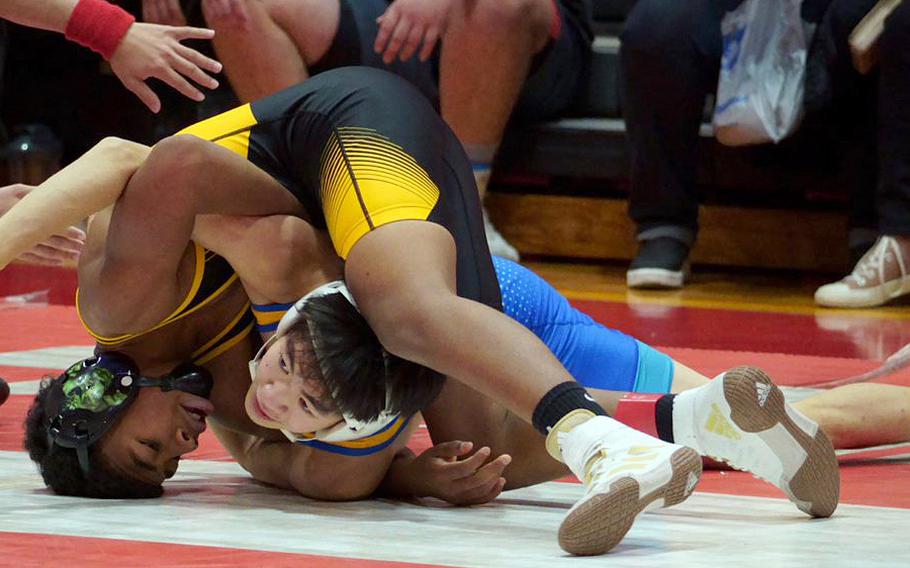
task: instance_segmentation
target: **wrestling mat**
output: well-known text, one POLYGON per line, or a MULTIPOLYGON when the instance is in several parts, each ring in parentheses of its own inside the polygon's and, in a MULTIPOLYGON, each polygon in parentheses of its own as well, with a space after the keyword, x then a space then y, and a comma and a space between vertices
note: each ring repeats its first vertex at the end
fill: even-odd
MULTIPOLYGON (((563 515, 582 493, 581 485, 569 479, 505 493, 487 506, 454 509, 440 502, 404 503, 380 500, 351 503, 318 503, 253 482, 207 431, 198 450, 185 461, 160 501, 99 501, 59 497, 46 490, 22 447, 22 423, 39 377, 57 374, 74 360, 90 355, 91 344, 71 306, 0 303, 0 375, 11 382, 13 396, 0 410, 0 566, 345 566, 450 566, 551 567, 568 565, 651 566, 706 566, 722 560, 734 566, 905 566, 910 555, 910 444, 842 452, 842 504, 832 519, 808 520, 774 488, 742 472, 707 471, 695 495, 678 507, 644 514, 611 555, 585 559, 571 558, 557 546, 556 530, 563 515)), ((599 320, 657 346, 687 365, 711 376, 729 367, 746 364, 764 367, 779 384, 795 386, 867 372, 910 340, 910 309, 898 308, 850 314, 817 310, 780 301, 743 300, 743 294, 718 294, 709 300, 564 290, 576 305, 599 320)), ((910 386, 910 371, 890 375, 884 382, 910 386)), ((418 452, 430 444, 423 429, 410 444, 418 452)))

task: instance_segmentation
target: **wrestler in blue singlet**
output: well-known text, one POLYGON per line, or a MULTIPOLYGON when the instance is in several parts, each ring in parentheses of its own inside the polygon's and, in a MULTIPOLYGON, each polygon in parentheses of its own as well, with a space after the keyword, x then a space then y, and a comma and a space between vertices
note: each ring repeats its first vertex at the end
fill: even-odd
POLYGON ((603 326, 575 308, 556 290, 544 280, 526 268, 509 260, 493 257, 494 266, 501 290, 503 310, 507 315, 529 329, 543 341, 578 382, 589 388, 646 393, 666 393, 670 391, 675 366, 671 358, 622 333, 603 326))

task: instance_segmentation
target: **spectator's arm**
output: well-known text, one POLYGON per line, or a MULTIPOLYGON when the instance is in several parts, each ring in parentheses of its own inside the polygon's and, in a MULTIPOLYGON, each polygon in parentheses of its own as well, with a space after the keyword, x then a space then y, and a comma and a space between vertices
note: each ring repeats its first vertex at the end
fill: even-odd
POLYGON ((180 43, 187 39, 211 39, 215 33, 211 30, 198 28, 165 26, 146 23, 134 23, 134 18, 121 8, 99 0, 3 0, 0 4, 0 17, 28 26, 65 33, 66 37, 99 53, 110 61, 112 70, 126 87, 154 112, 160 111, 160 100, 145 82, 148 78, 157 78, 189 98, 200 102, 205 97, 188 79, 210 89, 217 88, 218 82, 207 74, 220 72, 221 64, 180 43))

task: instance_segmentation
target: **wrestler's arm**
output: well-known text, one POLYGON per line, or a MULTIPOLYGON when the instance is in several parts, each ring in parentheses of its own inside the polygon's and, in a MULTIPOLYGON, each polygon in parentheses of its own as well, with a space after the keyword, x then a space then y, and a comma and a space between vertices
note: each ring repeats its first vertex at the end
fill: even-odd
MULTIPOLYGON (((236 432, 210 421, 212 428, 219 440, 238 462, 245 469, 258 481, 282 488, 295 490, 305 497, 329 501, 349 501, 367 498, 376 491, 403 441, 372 455, 353 457, 334 454, 284 440, 269 441, 260 437, 236 432)), ((399 438, 406 441, 408 436, 404 435, 399 438)))
POLYGON ((156 307, 169 305, 180 286, 178 268, 191 238, 197 215, 214 214, 236 215, 241 214, 258 215, 298 213, 300 206, 296 199, 266 173, 225 148, 192 136, 175 136, 158 143, 132 177, 117 202, 110 220, 102 264, 94 275, 93 287, 86 287, 86 305, 102 305, 88 297, 89 293, 103 300, 105 312, 117 312, 117 320, 140 329, 155 318, 156 307))
POLYGON ((0 269, 37 244, 113 204, 120 195, 130 178, 145 159, 151 149, 146 146, 116 138, 105 138, 85 154, 34 189, 0 218, 0 269))
POLYGON ((303 293, 330 281, 340 279, 342 273, 341 262, 334 250, 328 237, 301 218, 283 215, 260 217, 217 215, 203 215, 197 217, 193 234, 194 241, 228 260, 239 276, 253 304, 290 303, 300 298, 303 293))

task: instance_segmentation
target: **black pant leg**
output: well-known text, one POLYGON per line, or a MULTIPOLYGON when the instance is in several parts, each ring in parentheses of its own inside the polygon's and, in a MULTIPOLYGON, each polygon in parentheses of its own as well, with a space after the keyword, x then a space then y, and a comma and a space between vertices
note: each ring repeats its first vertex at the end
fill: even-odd
POLYGON ((877 198, 880 232, 890 235, 910 235, 910 3, 904 2, 891 15, 887 21, 880 42, 880 59, 878 99, 878 111, 879 184, 877 198))
POLYGON ((697 229, 698 196, 696 178, 698 132, 702 119, 706 95, 716 89, 722 46, 720 23, 725 13, 739 4, 741 0, 639 0, 630 14, 623 32, 620 54, 623 77, 623 109, 631 150, 631 180, 630 215, 637 224, 639 235, 657 227, 674 226, 687 230, 693 239, 697 229))

